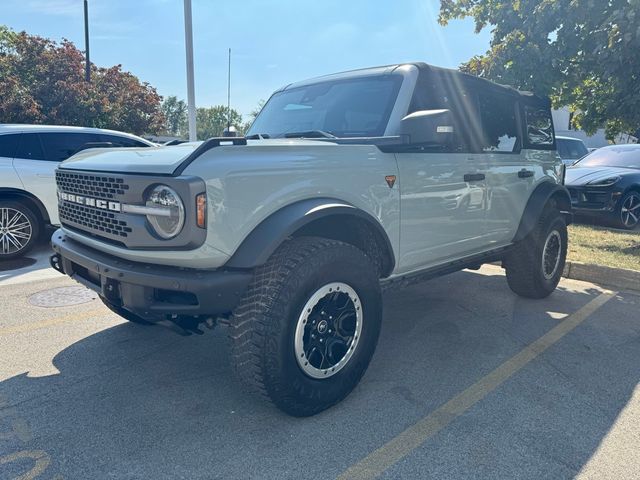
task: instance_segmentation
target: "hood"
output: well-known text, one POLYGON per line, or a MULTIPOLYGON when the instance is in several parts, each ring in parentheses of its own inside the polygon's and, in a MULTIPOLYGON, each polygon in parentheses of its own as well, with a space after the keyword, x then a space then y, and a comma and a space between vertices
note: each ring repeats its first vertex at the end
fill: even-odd
MULTIPOLYGON (((170 146, 162 146, 142 148, 96 148, 82 151, 61 163, 60 168, 72 170, 95 171, 119 173, 135 173, 165 175, 171 175, 202 142, 193 142, 170 146)), ((254 146, 266 147, 273 146, 277 147, 286 146, 323 146, 334 145, 331 142, 301 139, 267 139, 263 140, 247 140, 247 146, 235 146, 223 145, 216 147, 222 154, 225 149, 250 148, 254 146)))
POLYGON ((582 186, 588 183, 606 179, 611 177, 622 176, 638 172, 627 168, 613 167, 570 167, 566 169, 565 185, 570 186, 582 186))

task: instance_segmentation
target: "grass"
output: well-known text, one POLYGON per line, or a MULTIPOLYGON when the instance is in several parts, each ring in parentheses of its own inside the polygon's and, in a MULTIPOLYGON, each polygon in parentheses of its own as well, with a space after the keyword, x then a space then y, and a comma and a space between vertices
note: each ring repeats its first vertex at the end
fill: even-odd
POLYGON ((628 232, 617 230, 612 230, 604 227, 576 224, 569 226, 569 242, 567 260, 618 268, 622 268, 640 271, 640 230, 628 232))

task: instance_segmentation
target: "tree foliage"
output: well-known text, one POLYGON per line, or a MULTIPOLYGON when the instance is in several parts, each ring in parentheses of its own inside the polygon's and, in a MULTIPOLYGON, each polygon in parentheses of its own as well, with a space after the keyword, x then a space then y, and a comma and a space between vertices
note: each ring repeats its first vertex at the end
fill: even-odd
POLYGON ((490 48, 486 54, 474 57, 460 67, 465 71, 497 81, 551 97, 556 107, 568 105, 574 113, 575 125, 591 133, 605 125, 609 139, 620 133, 634 132, 640 128, 640 20, 640 0, 441 0, 440 21, 443 25, 453 19, 472 17, 475 21, 476 33, 487 27, 492 28, 490 48))
POLYGON ((70 41, 64 40, 59 43, 23 32, 17 33, 0 25, 0 122, 75 125, 109 128, 140 134, 145 133, 155 133, 162 129, 165 120, 159 105, 161 98, 153 87, 130 73, 123 71, 120 65, 104 68, 91 64, 91 83, 86 83, 84 77, 84 55, 70 41))
MULTIPOLYGON (((200 141, 209 138, 222 136, 224 130, 228 125, 229 112, 230 112, 231 124, 237 128, 241 128, 242 124, 242 116, 234 109, 229 110, 226 106, 221 105, 205 108, 197 108, 196 113, 197 137, 200 141)), ((238 132, 241 134, 244 132, 238 132)))
POLYGON ((162 101, 161 109, 165 118, 165 133, 169 135, 180 137, 188 137, 188 127, 187 106, 184 100, 180 100, 175 96, 169 96, 162 101))

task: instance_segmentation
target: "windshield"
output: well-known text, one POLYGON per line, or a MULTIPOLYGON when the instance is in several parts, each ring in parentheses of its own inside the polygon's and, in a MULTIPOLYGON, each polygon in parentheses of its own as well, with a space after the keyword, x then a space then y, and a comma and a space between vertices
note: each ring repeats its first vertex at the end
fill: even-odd
POLYGON ((591 167, 604 166, 630 168, 640 168, 640 145, 625 145, 621 146, 612 146, 599 149, 593 152, 575 164, 576 166, 583 167, 591 167))
POLYGON ((271 138, 296 136, 305 137, 370 137, 383 135, 402 80, 401 75, 385 75, 335 81, 329 81, 286 90, 274 94, 266 104, 248 132, 246 136, 257 135, 271 138))

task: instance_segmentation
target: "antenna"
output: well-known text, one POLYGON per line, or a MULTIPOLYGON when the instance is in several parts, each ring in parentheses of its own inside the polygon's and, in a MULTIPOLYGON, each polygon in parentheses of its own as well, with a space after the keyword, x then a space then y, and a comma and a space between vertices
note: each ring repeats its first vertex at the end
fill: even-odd
POLYGON ((228 108, 227 113, 228 117, 227 128, 230 132, 231 122, 230 98, 230 92, 231 70, 231 48, 229 48, 228 51, 228 104, 228 108))

